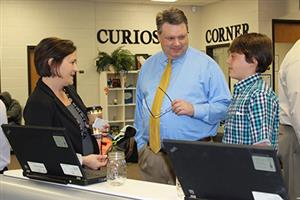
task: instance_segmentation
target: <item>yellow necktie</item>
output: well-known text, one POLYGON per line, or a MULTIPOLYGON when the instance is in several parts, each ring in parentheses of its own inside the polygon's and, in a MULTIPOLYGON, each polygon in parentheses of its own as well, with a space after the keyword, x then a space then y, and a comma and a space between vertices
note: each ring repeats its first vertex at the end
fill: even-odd
MULTIPOLYGON (((151 149, 154 153, 158 153, 159 152, 161 148, 160 137, 160 117, 156 118, 155 118, 151 116, 150 118, 149 143, 151 149)), ((159 86, 162 90, 166 91, 167 88, 169 83, 172 69, 171 68, 171 59, 169 58, 164 72, 161 78, 159 86)), ((152 106, 152 112, 155 116, 161 112, 161 108, 163 100, 165 94, 158 88, 157 88, 154 100, 152 106)))

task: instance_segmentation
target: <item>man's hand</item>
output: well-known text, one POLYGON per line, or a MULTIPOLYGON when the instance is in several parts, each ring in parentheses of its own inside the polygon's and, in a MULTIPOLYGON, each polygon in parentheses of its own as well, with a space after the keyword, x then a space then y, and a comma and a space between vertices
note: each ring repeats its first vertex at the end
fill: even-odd
POLYGON ((193 116, 194 114, 194 109, 192 104, 183 100, 177 99, 172 102, 172 106, 173 112, 174 112, 178 115, 184 115, 193 116))

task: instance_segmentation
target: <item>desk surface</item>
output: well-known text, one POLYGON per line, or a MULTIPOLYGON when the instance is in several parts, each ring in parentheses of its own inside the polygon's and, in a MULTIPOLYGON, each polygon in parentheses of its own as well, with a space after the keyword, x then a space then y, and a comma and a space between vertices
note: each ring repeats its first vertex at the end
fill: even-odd
POLYGON ((22 170, 10 170, 5 172, 5 175, 0 175, 0 200, 9 200, 13 199, 34 200, 43 199, 48 200, 67 199, 77 200, 81 199, 98 200, 104 199, 113 200, 134 199, 157 200, 163 199, 164 200, 175 200, 178 198, 175 186, 128 179, 126 181, 124 185, 120 186, 112 186, 106 182, 86 186, 82 186, 67 184, 68 185, 32 180, 22 176, 22 170))

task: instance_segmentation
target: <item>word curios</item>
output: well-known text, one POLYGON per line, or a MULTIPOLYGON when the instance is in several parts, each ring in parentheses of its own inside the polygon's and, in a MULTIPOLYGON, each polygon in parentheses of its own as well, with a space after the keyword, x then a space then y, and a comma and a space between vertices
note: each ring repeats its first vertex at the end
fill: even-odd
POLYGON ((148 44, 152 43, 155 44, 159 44, 159 42, 157 30, 153 31, 143 30, 144 31, 138 30, 118 29, 100 29, 97 33, 97 41, 102 44, 109 43, 116 44, 120 43, 121 44, 148 44))

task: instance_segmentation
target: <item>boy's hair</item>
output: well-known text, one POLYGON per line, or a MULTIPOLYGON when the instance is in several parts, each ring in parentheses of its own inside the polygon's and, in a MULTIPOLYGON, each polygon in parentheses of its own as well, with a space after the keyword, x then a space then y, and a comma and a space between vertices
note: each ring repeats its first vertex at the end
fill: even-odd
POLYGON ((258 33, 247 33, 242 35, 241 35, 233 40, 228 50, 231 53, 235 53, 244 54, 245 56, 246 62, 251 63, 253 63, 253 59, 256 59, 258 63, 257 65, 256 72, 261 73, 265 72, 269 67, 273 60, 272 45, 271 39, 266 36, 266 35, 258 33))

